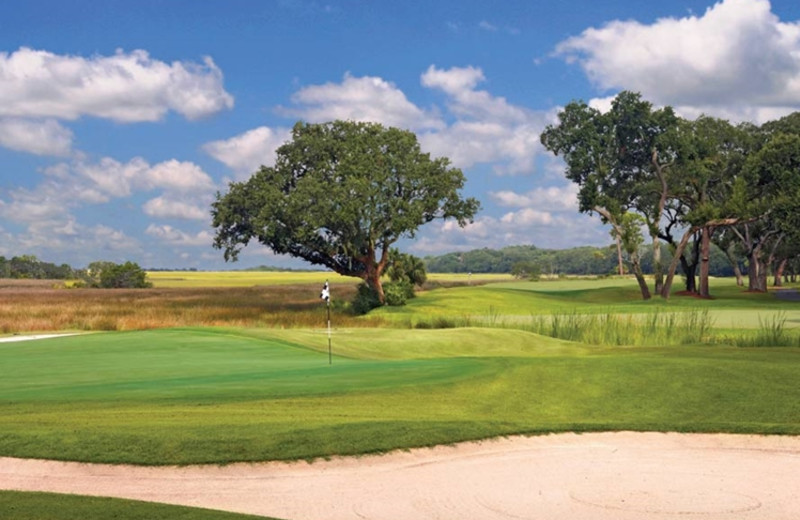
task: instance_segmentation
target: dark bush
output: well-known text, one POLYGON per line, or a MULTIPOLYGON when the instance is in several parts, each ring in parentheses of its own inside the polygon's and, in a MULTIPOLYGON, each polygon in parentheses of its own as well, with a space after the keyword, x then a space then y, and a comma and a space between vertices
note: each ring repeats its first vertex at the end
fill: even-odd
POLYGON ((353 300, 351 308, 355 314, 362 315, 367 313, 373 309, 381 306, 380 300, 376 291, 365 283, 363 283, 358 286, 356 294, 353 300))

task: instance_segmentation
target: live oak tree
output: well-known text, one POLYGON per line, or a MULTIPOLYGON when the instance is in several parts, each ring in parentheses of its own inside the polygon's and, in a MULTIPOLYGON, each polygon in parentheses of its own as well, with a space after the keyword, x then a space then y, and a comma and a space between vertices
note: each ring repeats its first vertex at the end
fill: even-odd
MULTIPOLYGON (((700 270, 698 294, 703 297, 710 297, 709 279, 710 251, 713 235, 723 229, 741 222, 745 217, 741 201, 747 197, 743 189, 741 171, 745 160, 752 146, 751 137, 753 130, 749 125, 732 125, 727 121, 702 115, 694 121, 681 121, 679 127, 679 152, 672 176, 674 183, 674 199, 681 211, 681 218, 687 227, 683 237, 677 247, 662 290, 662 296, 668 299, 678 263, 691 236, 695 239, 694 247, 699 249, 700 270)), ((693 268, 687 275, 694 275, 693 268)))
POLYGON ((448 158, 433 158, 421 151, 415 133, 374 123, 335 121, 323 124, 298 123, 293 127, 291 140, 277 149, 275 167, 262 167, 246 182, 230 183, 227 194, 218 194, 212 206, 213 225, 216 229, 214 247, 224 250, 225 260, 235 260, 242 247, 254 239, 279 254, 287 254, 330 269, 342 275, 362 278, 376 293, 381 303, 385 301, 381 278, 388 264, 390 247, 402 237, 413 238, 419 227, 436 219, 454 218, 461 227, 472 221, 479 208, 479 201, 459 195, 466 179, 460 169, 451 167, 448 158))
MULTIPOLYGON (((540 137, 544 147, 565 160, 567 178, 579 186, 580 211, 599 214, 604 222, 613 227, 618 249, 621 257, 623 217, 630 209, 640 212, 652 240, 654 265, 656 274, 656 290, 660 291, 662 282, 659 235, 659 227, 670 195, 669 170, 675 158, 674 141, 678 119, 669 107, 656 110, 636 93, 624 91, 613 100, 611 110, 604 113, 582 102, 571 102, 559 115, 559 123, 547 127, 540 137)), ((648 299, 650 295, 643 278, 639 280, 643 298, 648 299)))
POLYGON ((757 152, 749 157, 744 169, 749 194, 747 210, 756 220, 740 232, 740 237, 747 248, 749 284, 749 290, 763 292, 767 290, 767 280, 768 268, 779 258, 793 252, 799 237, 797 231, 800 224, 800 163, 800 135, 778 133, 771 136, 769 141, 757 152))

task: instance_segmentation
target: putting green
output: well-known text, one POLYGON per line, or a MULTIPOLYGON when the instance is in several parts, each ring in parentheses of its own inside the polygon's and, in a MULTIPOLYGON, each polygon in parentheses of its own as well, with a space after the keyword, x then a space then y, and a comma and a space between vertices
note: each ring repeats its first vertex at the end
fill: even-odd
POLYGON ((375 452, 519 433, 614 430, 713 431, 764 433, 800 433, 800 388, 794 382, 800 363, 800 348, 673 347, 669 348, 593 347, 551 339, 516 330, 488 329, 407 330, 345 330, 335 333, 333 365, 328 365, 327 337, 319 331, 285 330, 174 329, 92 335, 0 344, 0 365, 5 369, 0 384, 0 455, 85 461, 154 464, 217 463, 318 457, 375 452))
POLYGON ((219 402, 337 394, 424 385, 433 382, 440 384, 476 375, 480 367, 468 360, 446 359, 421 361, 413 359, 395 360, 390 365, 380 360, 356 360, 338 356, 330 366, 328 357, 306 347, 275 338, 242 334, 229 330, 197 329, 162 330, 84 335, 25 342, 0 344, 0 361, 5 373, 0 380, 0 401, 14 403, 37 402, 75 403, 81 401, 199 402, 206 400, 219 402))

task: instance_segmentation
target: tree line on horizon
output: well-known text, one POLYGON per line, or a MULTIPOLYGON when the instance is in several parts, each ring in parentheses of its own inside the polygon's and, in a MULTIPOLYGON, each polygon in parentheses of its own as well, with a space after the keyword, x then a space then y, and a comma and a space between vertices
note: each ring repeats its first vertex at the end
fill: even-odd
POLYGON ((93 288, 147 288, 153 286, 147 281, 146 272, 137 264, 129 261, 121 264, 107 261, 98 261, 90 263, 86 268, 74 268, 67 264, 58 265, 38 259, 35 255, 20 255, 8 259, 4 256, 0 256, 0 279, 70 280, 76 281, 71 287, 76 288, 88 287, 93 288))
MULTIPOLYGON (((535 274, 550 276, 569 275, 602 276, 619 274, 617 253, 614 246, 601 247, 583 246, 561 249, 551 249, 539 248, 533 245, 519 245, 496 249, 484 248, 467 251, 451 252, 441 255, 430 255, 423 258, 427 271, 433 273, 479 273, 512 274, 523 279, 535 274)), ((736 271, 724 251, 712 243, 710 261, 710 275, 717 277, 730 277, 736 275, 736 271)), ((642 272, 647 275, 652 275, 654 271, 652 250, 643 247, 639 253, 642 272)), ((672 254, 667 244, 661 244, 662 259, 672 261, 672 254)), ((743 263, 738 266, 739 272, 746 273, 747 267, 743 263)), ((797 273, 788 270, 784 274, 789 276, 797 273)), ((630 274, 626 267, 623 274, 630 274)))
POLYGON ((712 243, 717 245, 729 258, 738 278, 743 275, 738 265, 745 264, 749 291, 766 292, 770 271, 779 279, 788 268, 796 271, 800 248, 800 111, 759 126, 751 123, 734 124, 726 120, 703 115, 694 120, 680 118, 670 106, 656 109, 638 93, 623 91, 613 99, 610 110, 604 113, 582 101, 571 102, 558 114, 558 123, 549 125, 541 135, 542 146, 564 160, 566 177, 579 186, 579 211, 599 215, 603 222, 611 226, 620 265, 625 254, 630 270, 635 274, 644 300, 652 296, 642 268, 641 250, 648 235, 653 258, 654 292, 667 299, 679 264, 691 284, 687 289, 704 297, 710 296, 709 280, 712 243), (668 264, 662 256, 662 243, 675 252, 668 264))

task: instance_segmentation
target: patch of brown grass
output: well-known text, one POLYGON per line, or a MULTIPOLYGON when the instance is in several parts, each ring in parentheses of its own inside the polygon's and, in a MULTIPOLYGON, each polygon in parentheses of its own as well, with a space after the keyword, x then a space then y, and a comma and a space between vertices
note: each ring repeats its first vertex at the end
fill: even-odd
MULTIPOLYGON (((126 290, 98 289, 55 289, 52 282, 34 284, 4 283, 0 280, 0 333, 30 332, 64 330, 138 330, 169 327, 200 326, 271 327, 291 328, 324 327, 326 323, 326 308, 319 298, 319 287, 315 284, 265 286, 242 288, 167 288, 126 290)), ((356 317, 334 307, 332 311, 334 323, 339 327, 378 326, 384 321, 380 318, 356 317)), ((336 301, 349 301, 354 297, 356 283, 331 285, 336 301)))

